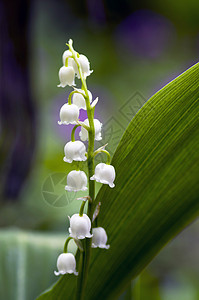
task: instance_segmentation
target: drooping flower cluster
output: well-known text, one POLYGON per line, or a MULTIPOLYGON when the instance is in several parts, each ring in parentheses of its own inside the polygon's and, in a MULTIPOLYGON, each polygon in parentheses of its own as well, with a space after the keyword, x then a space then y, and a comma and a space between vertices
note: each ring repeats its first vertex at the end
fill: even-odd
POLYGON ((93 101, 92 93, 87 89, 86 78, 93 72, 90 68, 90 63, 86 56, 75 51, 72 45, 72 40, 69 40, 67 46, 70 48, 64 52, 62 57, 63 65, 59 71, 59 77, 60 83, 58 87, 72 86, 73 90, 68 97, 68 102, 63 105, 60 110, 60 118, 59 125, 75 124, 71 134, 71 141, 67 142, 64 148, 64 162, 71 163, 74 161, 81 162, 88 160, 88 179, 85 172, 77 168, 69 172, 67 176, 67 183, 65 187, 66 191, 71 192, 86 191, 88 181, 93 184, 89 191, 89 196, 78 198, 83 201, 80 210, 79 214, 75 214, 69 218, 70 224, 69 231, 69 235, 64 247, 64 253, 60 254, 57 261, 57 266, 58 272, 55 271, 55 275, 73 273, 77 276, 76 267, 76 263, 75 256, 71 253, 67 253, 67 246, 70 239, 74 239, 80 252, 87 250, 83 248, 81 241, 86 238, 92 238, 91 248, 100 248, 107 249, 110 247, 107 243, 107 235, 105 229, 97 226, 97 219, 99 212, 99 205, 94 200, 95 195, 94 191, 95 181, 108 185, 112 188, 114 187, 115 173, 115 169, 110 163, 110 154, 105 150, 105 146, 101 147, 94 151, 94 140, 99 141, 102 139, 101 131, 102 127, 102 123, 98 119, 94 119, 94 113, 98 98, 93 101), (107 156, 107 163, 100 163, 94 168, 94 157, 99 153, 105 153, 107 156), (79 120, 79 113, 80 109, 86 110, 88 118, 82 121, 79 120), (80 140, 75 140, 75 131, 77 127, 81 127, 79 134, 80 140), (75 88, 75 77, 81 80, 81 88, 75 88), (84 213, 84 206, 87 201, 89 202, 87 214, 84 213), (88 141, 88 150, 83 142, 88 141))

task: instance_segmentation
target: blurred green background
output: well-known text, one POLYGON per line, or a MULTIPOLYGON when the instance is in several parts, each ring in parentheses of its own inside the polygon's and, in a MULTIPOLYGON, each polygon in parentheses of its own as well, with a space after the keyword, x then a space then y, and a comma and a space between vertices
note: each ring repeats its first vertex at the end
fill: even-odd
MULTIPOLYGON (((96 108, 96 115, 104 124, 102 142, 96 143, 96 148, 108 142, 108 149, 112 155, 122 135, 129 122, 146 100, 167 83, 198 61, 199 43, 199 4, 198 0, 180 1, 114 1, 110 0, 64 1, 18 1, 12 2, 1 1, 1 84, 0 88, 1 102, 0 134, 1 138, 0 160, 1 166, 0 174, 1 180, 0 224, 2 233, 9 229, 17 229, 44 233, 67 234, 68 222, 67 216, 76 212, 81 204, 74 199, 86 193, 69 194, 64 191, 67 173, 75 166, 63 163, 63 147, 70 138, 71 127, 57 125, 60 107, 65 102, 70 91, 70 87, 63 89, 57 88, 58 80, 58 71, 62 64, 62 53, 67 49, 65 45, 69 38, 73 39, 75 49, 89 58, 93 72, 86 82, 94 97, 99 97, 99 102, 96 108)), ((199 223, 195 222, 161 252, 149 267, 149 273, 156 278, 157 286, 161 299, 168 300, 199 300, 199 223)), ((50 275, 45 287, 57 279, 50 275)), ((56 257, 52 257, 52 273, 56 262, 56 257)), ((153 281, 147 290, 151 294, 153 287, 153 281)), ((87 117, 82 112, 82 120, 87 117)), ((81 168, 86 170, 85 162, 81 168)), ((105 159, 98 156, 98 160, 105 159)))

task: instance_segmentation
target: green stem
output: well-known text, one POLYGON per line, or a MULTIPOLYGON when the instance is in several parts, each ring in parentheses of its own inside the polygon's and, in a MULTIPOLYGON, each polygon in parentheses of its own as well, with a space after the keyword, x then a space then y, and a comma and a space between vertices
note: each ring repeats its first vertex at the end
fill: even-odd
POLYGON ((65 61, 65 67, 68 67, 68 61, 69 57, 67 57, 65 61))
POLYGON ((80 209, 79 216, 83 217, 81 216, 83 216, 84 209, 86 202, 87 201, 83 201, 81 206, 80 209))
POLYGON ((78 125, 83 127, 84 128, 88 131, 90 130, 90 127, 84 124, 84 122, 78 121, 77 120, 78 125))
POLYGON ((83 265, 85 257, 85 251, 82 252, 80 252, 79 266, 78 271, 77 284, 77 288, 76 299, 82 299, 81 296, 81 291, 82 281, 83 275, 82 277, 83 265))
POLYGON ((69 241, 73 238, 72 237, 68 237, 64 245, 64 249, 63 253, 67 253, 67 249, 69 241))
POLYGON ((72 102, 72 96, 76 93, 81 94, 84 98, 84 94, 79 91, 75 90, 71 92, 68 97, 68 104, 70 105, 72 102))
MULTIPOLYGON (((92 240, 87 238, 85 242, 85 256, 84 258, 82 268, 83 266, 82 275, 82 279, 79 279, 82 281, 81 292, 81 297, 76 299, 80 300, 84 300, 85 291, 87 280, 89 267, 91 252, 91 242, 92 240)), ((94 173, 94 157, 93 153, 94 149, 94 140, 95 134, 93 130, 91 130, 90 132, 89 130, 89 135, 88 154, 88 160, 87 158, 88 166, 88 173, 89 179, 94 173)), ((93 211, 94 207, 93 207, 95 195, 95 182, 90 180, 89 181, 89 195, 92 200, 92 202, 88 202, 88 207, 87 214, 91 221, 92 222, 93 211)), ((90 125, 91 127, 91 122, 90 125)))
MULTIPOLYGON (((87 163, 88 165, 89 188, 89 195, 92 200, 91 203, 89 200, 88 205, 87 214, 91 221, 92 222, 93 211, 94 207, 95 191, 95 181, 91 181, 90 178, 94 173, 94 142, 95 138, 94 117, 94 109, 91 108, 89 98, 88 91, 86 83, 86 79, 84 77, 82 72, 81 67, 77 59, 77 55, 72 46, 72 41, 70 41, 68 46, 72 53, 72 56, 75 61, 77 65, 80 77, 82 84, 82 89, 85 93, 85 99, 87 110, 87 114, 89 122, 88 141, 87 163)), ((82 261, 81 270, 78 277, 76 300, 83 300, 84 298, 85 290, 87 281, 91 251, 91 239, 86 238, 85 241, 85 248, 84 246, 85 251, 82 257, 82 261)))
POLYGON ((98 227, 98 217, 96 217, 96 219, 94 221, 94 227, 98 227))
POLYGON ((71 105, 72 103, 72 97, 75 92, 76 94, 76 91, 73 91, 69 94, 68 99, 68 104, 71 105))
POLYGON ((104 149, 99 149, 101 150, 98 150, 94 152, 94 156, 95 156, 100 153, 105 153, 107 156, 107 164, 109 164, 110 166, 111 161, 111 157, 109 152, 108 151, 104 149))
POLYGON ((81 125, 75 125, 72 130, 71 135, 71 141, 74 142, 75 142, 75 130, 81 125))
MULTIPOLYGON (((68 45, 70 50, 72 53, 72 57, 76 63, 78 68, 79 73, 82 84, 82 90, 86 91, 85 92, 85 99, 86 101, 87 111, 88 113, 88 108, 90 108, 91 110, 90 104, 88 92, 86 81, 84 77, 82 72, 81 67, 77 59, 76 54, 78 57, 78 53, 74 51, 72 44, 73 43, 69 43, 69 45, 67 44, 68 45)), ((89 120, 89 115, 88 118, 89 120)))

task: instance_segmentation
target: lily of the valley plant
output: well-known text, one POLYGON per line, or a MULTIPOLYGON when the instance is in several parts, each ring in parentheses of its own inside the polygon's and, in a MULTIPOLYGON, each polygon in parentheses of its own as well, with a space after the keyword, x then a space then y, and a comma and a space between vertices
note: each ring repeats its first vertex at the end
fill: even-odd
POLYGON ((55 275, 73 274, 78 276, 77 281, 77 288, 76 299, 84 299, 84 294, 88 273, 91 250, 91 248, 98 248, 107 249, 110 247, 107 243, 107 235, 104 228, 98 226, 97 220, 100 208, 100 203, 96 203, 95 196, 95 181, 108 185, 112 188, 114 187, 115 171, 114 167, 110 163, 110 153, 103 147, 94 150, 94 142, 102 139, 101 133, 102 123, 98 120, 94 118, 95 108, 98 98, 93 101, 91 92, 87 88, 86 79, 92 72, 89 61, 85 55, 81 54, 74 50, 71 38, 67 45, 69 49, 63 53, 63 65, 59 71, 60 84, 57 86, 63 88, 70 85, 73 89, 68 97, 68 101, 60 108, 60 120, 58 124, 63 125, 74 124, 71 134, 71 141, 67 142, 64 148, 64 161, 68 163, 75 161, 87 161, 88 170, 87 175, 84 171, 77 169, 71 171, 67 176, 67 184, 65 188, 68 192, 84 191, 88 190, 88 195, 82 198, 77 198, 82 201, 79 213, 75 214, 69 218, 70 222, 69 236, 65 243, 63 253, 58 256, 57 263, 58 272, 54 271, 55 275), (78 247, 80 256, 77 270, 75 255, 67 251, 69 242, 72 238, 78 247), (95 168, 94 158, 99 153, 105 153, 107 156, 107 163, 98 163, 95 168), (79 109, 87 110, 87 120, 79 120, 79 109), (79 135, 81 140, 75 140, 75 130, 80 126, 81 128, 79 135), (81 88, 75 88, 75 77, 81 80, 81 88), (84 213, 85 205, 88 201, 87 213, 84 213), (88 141, 88 149, 86 150, 85 142, 88 141))

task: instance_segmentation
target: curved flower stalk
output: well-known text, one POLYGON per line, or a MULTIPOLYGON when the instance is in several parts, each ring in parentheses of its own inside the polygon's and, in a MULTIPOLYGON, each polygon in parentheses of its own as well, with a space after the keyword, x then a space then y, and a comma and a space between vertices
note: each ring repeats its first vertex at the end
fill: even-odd
POLYGON ((73 239, 77 246, 80 253, 80 261, 78 265, 79 274, 77 284, 76 299, 81 300, 85 299, 84 295, 88 274, 88 270, 90 258, 91 248, 100 248, 107 249, 110 247, 107 243, 107 235, 104 228, 98 226, 98 216, 100 212, 100 207, 101 203, 96 203, 95 196, 95 181, 108 185, 112 188, 116 185, 114 184, 115 176, 115 169, 110 163, 110 155, 104 146, 94 150, 94 142, 102 140, 101 130, 103 125, 99 120, 94 118, 95 108, 98 102, 98 96, 92 103, 92 93, 88 90, 86 82, 87 77, 93 72, 90 68, 90 62, 86 56, 75 51, 73 47, 73 41, 70 39, 67 45, 69 49, 65 50, 62 56, 63 65, 59 71, 59 75, 60 83, 59 87, 72 86, 73 90, 68 97, 68 102, 63 105, 60 110, 60 120, 58 124, 63 125, 74 124, 71 134, 71 141, 67 142, 64 148, 65 155, 63 160, 72 164, 74 160, 80 162, 78 169, 71 170, 67 176, 67 184, 64 188, 69 192, 86 191, 88 182, 89 190, 89 195, 77 199, 82 201, 79 213, 74 214, 70 219, 69 236, 65 243, 63 253, 58 257, 57 264, 58 273, 55 270, 55 275, 72 274, 77 275, 76 268, 76 263, 75 256, 67 251, 68 241, 73 239), (107 163, 99 163, 95 168, 94 159, 98 153, 103 153, 107 155, 107 163), (79 109, 87 110, 87 119, 83 121, 79 120, 79 109), (81 164, 87 160, 88 174, 81 170, 81 164), (81 141, 75 141, 75 130, 81 126, 79 134, 81 141), (75 75, 81 82, 80 88, 75 88, 75 75), (88 145, 87 150, 84 142, 88 140, 88 145), (84 213, 86 203, 87 205, 87 213, 84 213))

